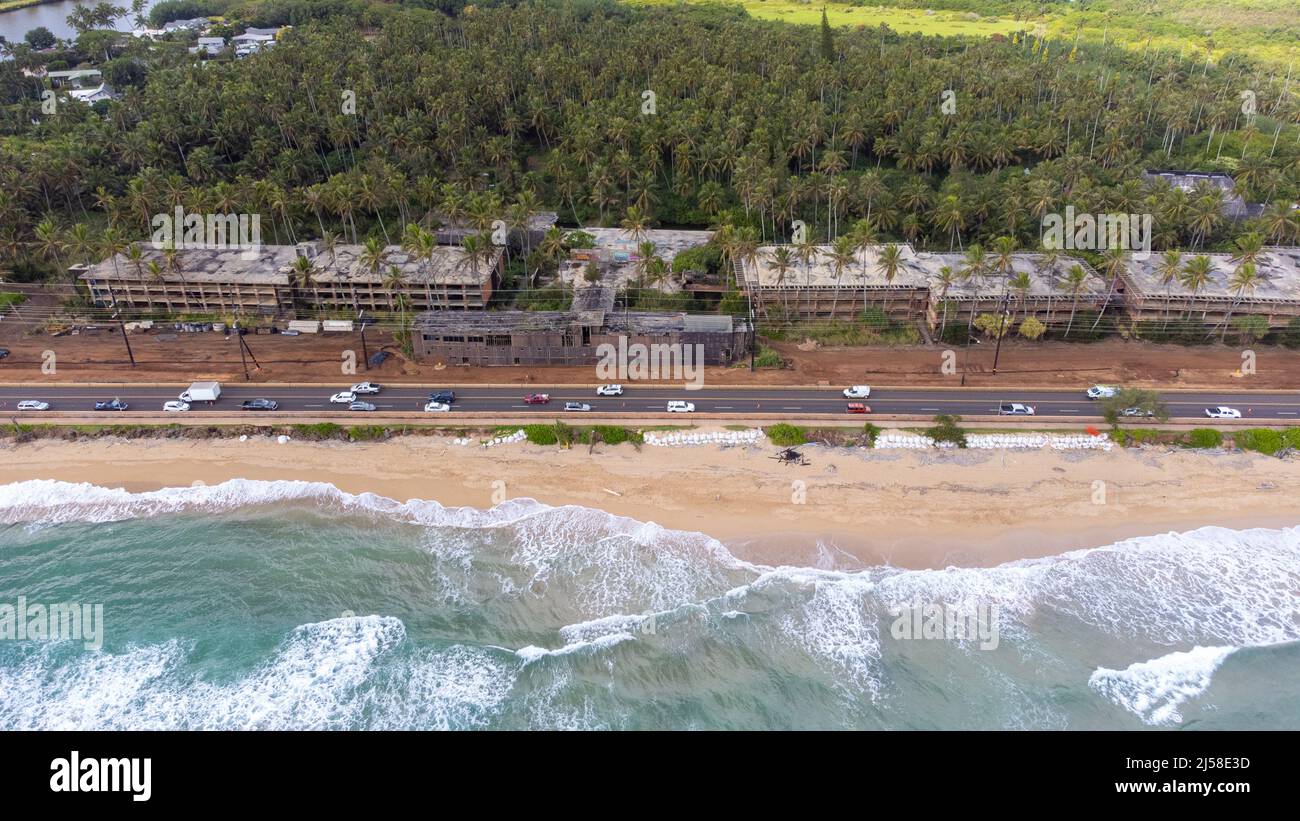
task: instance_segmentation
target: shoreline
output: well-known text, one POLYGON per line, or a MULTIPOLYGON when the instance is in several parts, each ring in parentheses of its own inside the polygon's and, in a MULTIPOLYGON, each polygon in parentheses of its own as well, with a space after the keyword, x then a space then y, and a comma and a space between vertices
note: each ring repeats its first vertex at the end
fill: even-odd
POLYGON ((720 541, 739 558, 756 563, 852 569, 883 564, 912 569, 992 565, 1098 547, 1131 538, 1215 526, 1236 528, 1300 526, 1300 462, 1247 453, 1116 449, 1109 452, 903 452, 805 446, 809 467, 787 466, 768 458, 779 449, 766 443, 749 447, 634 448, 629 445, 562 448, 517 444, 489 449, 455 446, 450 437, 415 436, 370 443, 278 441, 268 436, 237 440, 104 439, 0 444, 5 456, 4 484, 32 479, 83 482, 137 492, 241 479, 327 482, 350 494, 369 492, 401 501, 428 499, 449 507, 490 508, 501 499, 530 498, 550 506, 576 505, 671 529, 704 533, 720 541))

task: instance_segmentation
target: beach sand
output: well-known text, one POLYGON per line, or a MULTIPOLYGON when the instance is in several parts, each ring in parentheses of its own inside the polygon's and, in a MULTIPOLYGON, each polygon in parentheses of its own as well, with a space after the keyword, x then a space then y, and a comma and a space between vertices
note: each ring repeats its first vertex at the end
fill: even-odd
POLYGON ((44 478, 139 490, 246 479, 324 481, 352 493, 371 492, 399 500, 432 499, 448 506, 491 507, 495 498, 529 497, 550 505, 582 505, 675 529, 699 531, 720 539, 740 558, 768 564, 853 566, 886 563, 903 567, 985 566, 1103 545, 1125 538, 1218 525, 1235 528, 1300 525, 1300 462, 1244 453, 1114 449, 1110 452, 883 451, 805 446, 809 466, 784 465, 770 458, 778 449, 764 442, 750 447, 635 448, 630 445, 562 448, 517 444, 488 448, 456 446, 448 436, 410 436, 372 443, 277 441, 269 436, 239 440, 105 439, 0 444, 4 482, 44 478))

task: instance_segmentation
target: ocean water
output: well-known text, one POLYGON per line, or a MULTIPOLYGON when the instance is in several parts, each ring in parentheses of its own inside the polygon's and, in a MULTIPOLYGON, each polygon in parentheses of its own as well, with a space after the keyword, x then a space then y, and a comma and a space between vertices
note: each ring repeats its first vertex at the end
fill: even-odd
POLYGON ((324 483, 238 481, 142 494, 45 480, 0 486, 0 607, 18 602, 103 604, 103 647, 88 649, 81 640, 0 639, 0 728, 613 729, 1300 728, 1300 528, 1236 531, 1214 528, 1135 539, 1099 548, 987 568, 916 571, 845 564, 829 549, 819 567, 768 567, 740 561, 707 535, 668 530, 589 509, 515 501, 484 511, 346 494, 324 483), (894 627, 899 608, 942 605, 952 612, 996 612, 997 648, 967 637, 905 638, 894 627))

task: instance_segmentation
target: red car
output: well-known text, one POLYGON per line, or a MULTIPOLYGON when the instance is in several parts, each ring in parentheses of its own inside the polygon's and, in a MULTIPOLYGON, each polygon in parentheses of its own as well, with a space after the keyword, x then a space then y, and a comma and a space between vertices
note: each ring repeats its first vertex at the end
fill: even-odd
POLYGON ((525 396, 523 400, 525 404, 533 405, 534 404, 548 404, 550 400, 549 394, 531 394, 525 396))
POLYGON ((847 403, 846 412, 852 414, 866 414, 871 412, 870 407, 862 403, 847 403))

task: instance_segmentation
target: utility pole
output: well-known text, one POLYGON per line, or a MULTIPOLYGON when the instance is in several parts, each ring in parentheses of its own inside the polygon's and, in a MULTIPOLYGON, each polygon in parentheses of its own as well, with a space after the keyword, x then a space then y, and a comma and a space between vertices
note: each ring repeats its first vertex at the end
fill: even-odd
POLYGON ((113 318, 118 320, 120 330, 128 355, 130 362, 132 368, 136 367, 136 364, 126 331, 124 326, 124 322, 121 318, 121 313, 120 308, 115 312, 113 318))
POLYGON ((358 316, 358 320, 360 323, 360 334, 363 351, 363 358, 366 371, 370 370, 368 351, 365 334, 366 323, 364 319, 365 310, 363 309, 358 316))
POLYGON ((995 349, 995 356, 992 368, 993 375, 997 373, 1000 349, 1006 318, 1007 304, 1009 296, 1009 292, 1006 281, 1004 281, 1004 290, 1000 312, 997 341, 995 349))
POLYGON ((246 381, 250 381, 250 378, 247 365, 247 361, 245 355, 243 343, 243 338, 237 323, 234 330, 239 345, 239 349, 241 357, 241 363, 246 381))

